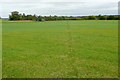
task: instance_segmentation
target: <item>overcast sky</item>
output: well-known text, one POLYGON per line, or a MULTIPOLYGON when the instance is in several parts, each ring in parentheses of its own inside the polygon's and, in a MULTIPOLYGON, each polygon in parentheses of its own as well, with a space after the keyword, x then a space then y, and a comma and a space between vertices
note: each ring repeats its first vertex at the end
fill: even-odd
POLYGON ((20 11, 18 12, 28 14, 45 15, 61 15, 65 16, 68 15, 77 16, 94 15, 100 15, 98 14, 107 15, 117 15, 118 13, 118 4, 119 0, 0 0, 0 16, 2 16, 4 18, 8 17, 10 13, 10 12, 15 11, 20 11))

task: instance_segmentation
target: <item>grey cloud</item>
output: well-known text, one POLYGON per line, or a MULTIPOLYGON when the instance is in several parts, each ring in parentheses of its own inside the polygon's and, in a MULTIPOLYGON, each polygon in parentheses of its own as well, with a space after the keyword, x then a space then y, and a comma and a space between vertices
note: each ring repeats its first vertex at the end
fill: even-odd
POLYGON ((117 7, 117 3, 100 3, 86 2, 82 1, 80 2, 12 2, 14 3, 10 2, 2 2, 2 14, 0 12, 0 16, 2 15, 2 17, 8 17, 8 14, 13 11, 15 10, 20 11, 20 13, 32 14, 43 15, 91 15, 106 14, 117 14, 117 10, 113 8, 117 7))

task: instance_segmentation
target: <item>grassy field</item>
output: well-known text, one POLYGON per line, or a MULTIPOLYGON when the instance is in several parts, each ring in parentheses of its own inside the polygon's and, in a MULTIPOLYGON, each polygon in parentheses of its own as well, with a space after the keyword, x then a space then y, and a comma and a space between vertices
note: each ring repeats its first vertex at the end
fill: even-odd
POLYGON ((117 21, 55 21, 51 21, 47 22, 3 22, 3 78, 117 78, 118 76, 118 25, 117 21))
POLYGON ((0 18, 0 79, 2 79, 2 20, 0 18))

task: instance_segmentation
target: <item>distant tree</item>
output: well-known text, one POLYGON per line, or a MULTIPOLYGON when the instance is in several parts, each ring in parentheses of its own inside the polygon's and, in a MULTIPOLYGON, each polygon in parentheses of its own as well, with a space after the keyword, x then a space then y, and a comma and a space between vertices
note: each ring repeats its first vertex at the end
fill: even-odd
POLYGON ((22 18, 22 14, 19 14, 20 20, 24 20, 22 18))
POLYGON ((65 20, 65 16, 61 16, 61 20, 65 20))
POLYGON ((34 14, 32 18, 33 21, 37 21, 37 15, 34 14))
POLYGON ((96 16, 96 19, 99 20, 107 20, 107 17, 109 16, 103 15, 100 15, 96 16))
POLYGON ((23 13, 22 18, 22 20, 26 20, 26 16, 25 13, 23 13))
POLYGON ((12 14, 8 16, 10 17, 10 20, 20 20, 21 17, 18 11, 14 11, 10 13, 12 14))
POLYGON ((82 17, 83 20, 89 20, 89 17, 87 16, 82 17))
POLYGON ((37 21, 45 21, 45 20, 42 16, 38 16, 37 21))
POLYGON ((32 20, 33 19, 32 15, 27 15, 26 18, 28 20, 32 20))
POLYGON ((100 15, 99 20, 106 20, 106 17, 105 16, 101 16, 100 15))
POLYGON ((109 21, 110 20, 114 20, 115 17, 113 15, 109 15, 111 16, 108 16, 109 21))
POLYGON ((88 20, 95 20, 97 18, 94 16, 88 16, 88 20))
POLYGON ((120 20, 117 14, 116 16, 115 14, 114 19, 115 20, 120 20))
POLYGON ((58 16, 54 15, 53 19, 56 20, 58 20, 58 16))

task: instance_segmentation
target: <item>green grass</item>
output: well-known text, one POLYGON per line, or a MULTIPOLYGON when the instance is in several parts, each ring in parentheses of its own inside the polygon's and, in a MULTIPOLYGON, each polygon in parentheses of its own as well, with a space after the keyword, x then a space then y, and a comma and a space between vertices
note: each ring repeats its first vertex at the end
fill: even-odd
POLYGON ((2 79, 2 20, 0 18, 0 79, 2 79))
POLYGON ((118 28, 117 24, 118 25, 117 21, 59 21, 53 22, 55 21, 51 21, 49 22, 3 22, 3 78, 117 78, 118 76, 118 28))

